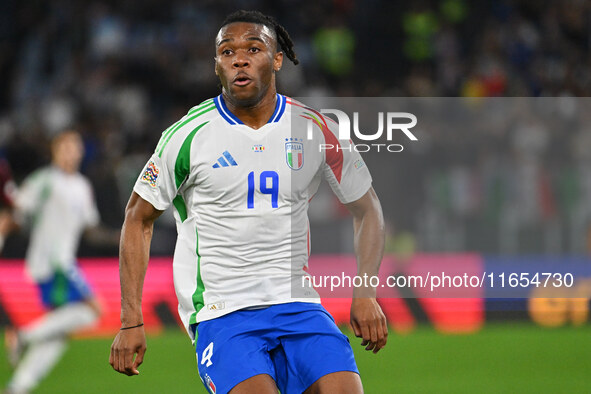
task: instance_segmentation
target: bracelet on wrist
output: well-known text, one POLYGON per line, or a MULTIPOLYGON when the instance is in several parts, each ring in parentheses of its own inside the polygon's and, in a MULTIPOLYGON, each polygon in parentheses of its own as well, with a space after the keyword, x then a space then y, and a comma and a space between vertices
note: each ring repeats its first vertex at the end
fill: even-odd
POLYGON ((125 327, 121 327, 120 330, 125 330, 141 327, 145 324, 143 323, 133 326, 125 327))

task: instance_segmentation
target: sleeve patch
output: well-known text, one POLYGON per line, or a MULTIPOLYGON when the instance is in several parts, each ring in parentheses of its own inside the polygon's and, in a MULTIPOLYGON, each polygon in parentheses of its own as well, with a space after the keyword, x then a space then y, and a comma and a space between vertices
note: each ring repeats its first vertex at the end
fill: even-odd
POLYGON ((366 164, 362 161, 364 160, 359 159, 355 161, 354 164, 355 169, 359 169, 363 167, 366 164))
POLYGON ((156 187, 156 182, 159 175, 160 170, 157 167, 153 161, 149 161, 149 162, 142 176, 141 180, 146 183, 147 183, 152 187, 156 187))

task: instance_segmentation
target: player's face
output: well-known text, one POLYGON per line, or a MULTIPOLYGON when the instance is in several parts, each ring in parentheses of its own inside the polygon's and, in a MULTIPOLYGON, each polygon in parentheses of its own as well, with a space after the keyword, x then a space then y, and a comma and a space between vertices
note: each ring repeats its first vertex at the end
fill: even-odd
POLYGON ((73 133, 67 133, 59 137, 57 141, 55 141, 52 147, 53 162, 65 171, 68 172, 77 172, 84 155, 84 146, 81 138, 77 133, 71 132, 73 133))
POLYGON ((263 25, 251 23, 237 22, 224 26, 219 32, 216 39, 215 71, 220 80, 224 93, 238 105, 243 106, 251 106, 257 104, 272 87, 273 94, 275 90, 275 80, 274 73, 281 68, 283 56, 282 52, 276 52, 277 44, 273 34, 269 28, 263 25))

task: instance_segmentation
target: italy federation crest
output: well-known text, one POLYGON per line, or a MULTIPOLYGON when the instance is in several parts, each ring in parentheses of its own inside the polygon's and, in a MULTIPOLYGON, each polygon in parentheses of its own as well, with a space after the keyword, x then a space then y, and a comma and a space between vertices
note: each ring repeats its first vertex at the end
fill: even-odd
POLYGON ((289 167, 294 170, 298 170, 303 167, 304 157, 304 147, 301 139, 299 140, 295 138, 286 139, 285 147, 286 157, 286 161, 289 167))

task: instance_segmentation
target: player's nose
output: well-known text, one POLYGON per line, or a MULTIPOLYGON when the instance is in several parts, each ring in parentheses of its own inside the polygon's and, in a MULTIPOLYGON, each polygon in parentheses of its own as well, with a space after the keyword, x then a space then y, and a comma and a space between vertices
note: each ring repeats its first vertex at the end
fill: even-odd
POLYGON ((236 55, 233 60, 233 67, 236 68, 241 68, 249 66, 250 63, 248 57, 243 54, 236 54, 236 55))

